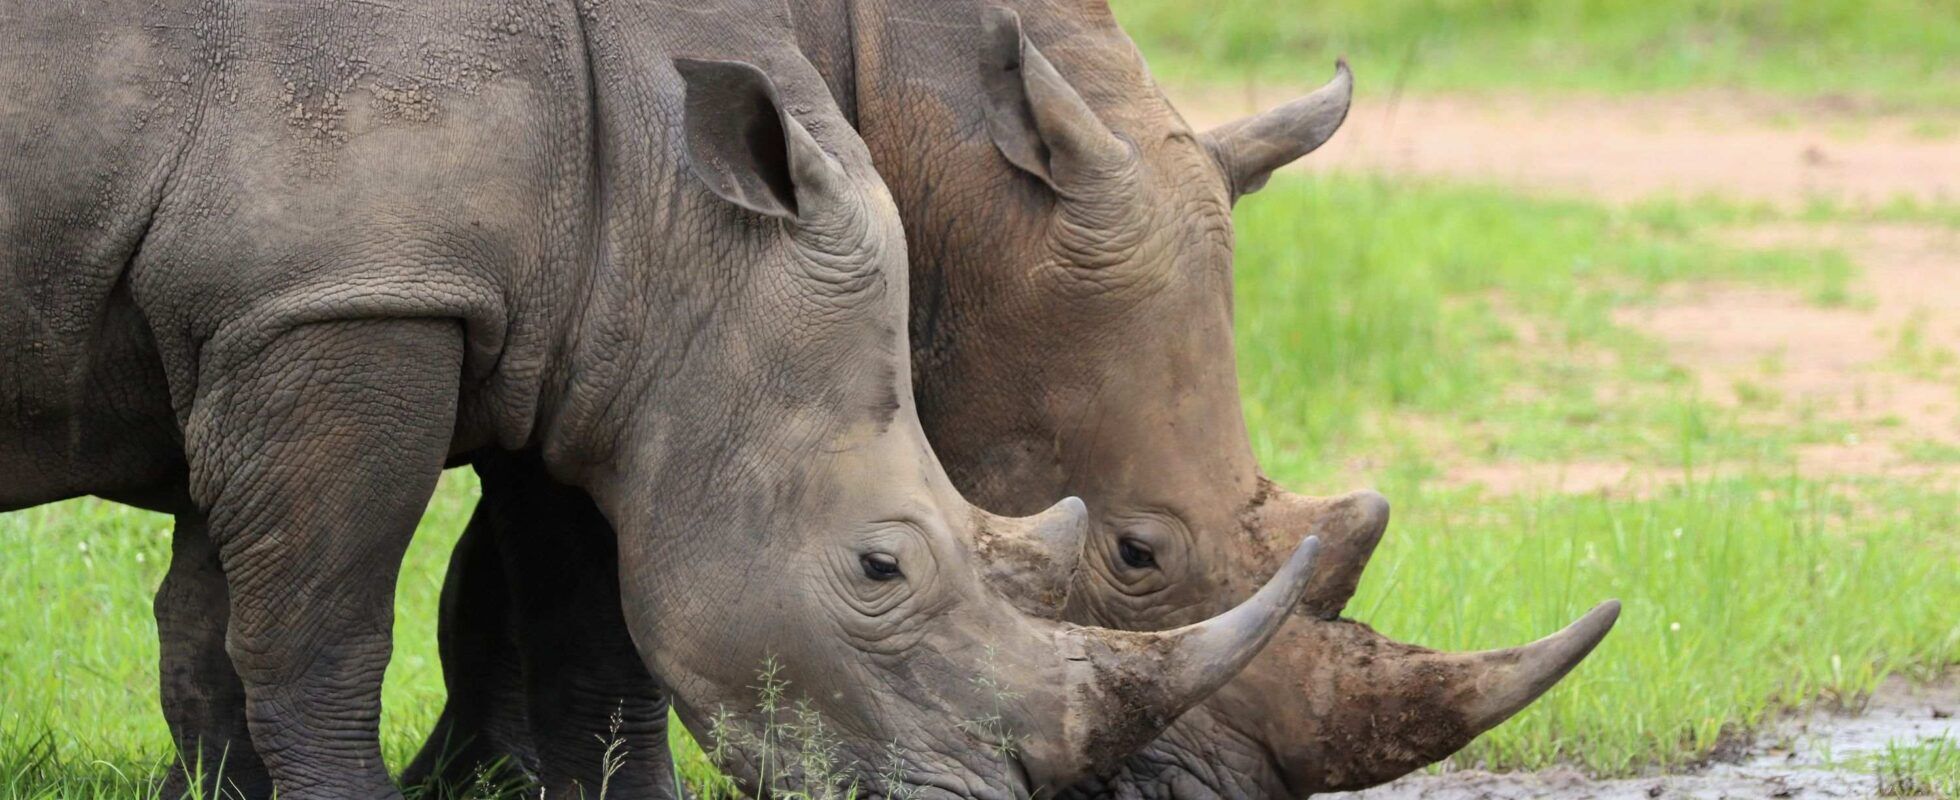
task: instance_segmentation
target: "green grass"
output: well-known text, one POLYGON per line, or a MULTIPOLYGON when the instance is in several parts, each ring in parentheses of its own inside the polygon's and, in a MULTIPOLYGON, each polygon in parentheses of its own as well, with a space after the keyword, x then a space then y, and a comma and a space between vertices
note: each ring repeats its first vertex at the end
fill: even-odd
MULTIPOLYGON (((1382 487, 1396 502, 1396 523, 1349 612, 1392 635, 1452 649, 1511 645, 1551 631, 1607 596, 1626 604, 1618 630, 1560 689, 1459 756, 1459 762, 1520 769, 1566 761, 1608 774, 1692 763, 1784 707, 1867 692, 1887 673, 1921 674, 1960 661, 1960 634, 1947 609, 1960 593, 1960 497, 1909 484, 1879 481, 1832 482, 1795 477, 1792 447, 1843 435, 1826 422, 1764 427, 1706 401, 1655 344, 1614 323, 1614 310, 1652 301, 1661 288, 1704 279, 1816 290, 1856 277, 1840 255, 1798 250, 1755 253, 1725 247, 1715 232, 1739 213, 1689 204, 1612 209, 1580 202, 1532 199, 1486 187, 1286 175, 1242 204, 1238 292, 1240 351, 1248 419, 1263 461, 1277 478, 1296 487, 1342 491, 1340 464, 1359 457, 1385 464, 1382 487), (1541 495, 1494 497, 1432 481, 1442 452, 1473 460, 1621 458, 1658 474, 1695 476, 1644 498, 1541 495), (1702 475, 1704 464, 1743 465, 1716 478, 1702 475)), ((167 518, 87 499, 0 517, 0 797, 139 797, 169 751, 156 700, 154 628, 148 606, 168 556, 167 518)), ((384 754, 398 767, 408 761, 440 708, 442 688, 433 639, 439 580, 477 488, 467 472, 449 473, 408 556, 397 597, 398 645, 384 690, 384 754)), ((703 787, 712 774, 705 756, 677 731, 677 755, 688 778, 703 787)))
POLYGON ((1880 795, 1888 797, 1930 797, 1945 800, 1960 797, 1960 743, 1944 736, 1936 739, 1913 742, 1893 742, 1869 760, 1869 766, 1879 780, 1880 795))
POLYGON ((1950 111, 1960 93, 1960 6, 1944 0, 1358 0, 1280 3, 1263 0, 1212 0, 1201 15, 1192 13, 1193 0, 1113 0, 1112 5, 1159 75, 1175 82, 1263 80, 1299 84, 1323 79, 1334 57, 1344 53, 1357 65, 1363 92, 1385 93, 1398 86, 1423 90, 1590 90, 1614 92, 1723 88, 1754 90, 1801 97, 1842 96, 1888 105, 1950 111))
POLYGON ((1785 465, 1791 445, 1841 436, 1831 427, 1760 429, 1694 396, 1692 384, 1654 345, 1613 323, 1613 310, 1652 301, 1660 287, 1690 281, 1745 282, 1794 288, 1819 303, 1838 302, 1856 271, 1840 252, 1790 249, 1757 251, 1724 246, 1718 234, 1726 220, 1706 221, 1681 207, 1652 205, 1621 210, 1577 201, 1528 198, 1496 188, 1335 176, 1281 181, 1241 203, 1238 271, 1239 347, 1248 422, 1269 470, 1316 483, 1340 471, 1339 453, 1388 450, 1403 475, 1418 478, 1431 468, 1434 443, 1387 425, 1381 410, 1424 414, 1458 449, 1493 458, 1565 460, 1605 456, 1671 466, 1683 436, 1709 459, 1785 465))

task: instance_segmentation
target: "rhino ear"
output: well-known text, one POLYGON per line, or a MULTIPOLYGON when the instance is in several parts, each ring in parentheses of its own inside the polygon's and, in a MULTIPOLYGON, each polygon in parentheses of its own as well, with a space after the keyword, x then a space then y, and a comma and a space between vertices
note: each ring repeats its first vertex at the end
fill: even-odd
POLYGON ((1023 34, 1017 13, 1005 7, 990 7, 984 10, 981 65, 989 134, 1001 154, 1014 165, 1040 179, 1060 194, 1067 195, 1069 183, 1100 174, 1115 174, 1129 157, 1129 146, 1106 127, 1072 87, 1023 34))
POLYGON ((1353 80, 1346 61, 1337 61, 1336 75, 1323 87, 1306 96, 1260 114, 1221 126, 1205 133, 1202 140, 1223 169, 1230 184, 1234 199, 1256 191, 1264 186, 1272 172, 1318 148, 1332 136, 1344 121, 1350 106, 1353 80))
POLYGON ((685 85, 684 137, 687 166, 713 193, 731 203, 759 214, 800 221, 811 202, 820 202, 842 179, 842 169, 825 153, 806 129, 785 111, 776 87, 766 74, 752 64, 735 61, 676 59, 674 64, 685 85))

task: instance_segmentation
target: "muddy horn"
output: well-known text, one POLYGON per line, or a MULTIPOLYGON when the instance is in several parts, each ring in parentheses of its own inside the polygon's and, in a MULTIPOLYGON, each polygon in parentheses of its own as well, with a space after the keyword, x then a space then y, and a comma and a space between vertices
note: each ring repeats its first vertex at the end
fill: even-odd
POLYGON ((1334 497, 1317 497, 1295 494, 1268 482, 1263 485, 1262 500, 1251 512, 1250 526, 1270 549, 1262 553, 1268 571, 1280 562, 1299 538, 1311 535, 1322 540, 1322 554, 1303 601, 1306 612, 1321 619, 1337 618, 1357 588, 1365 568, 1389 525, 1390 505, 1381 494, 1366 489, 1334 497))
POLYGON ((1301 620, 1291 625, 1260 659, 1274 659, 1251 670, 1217 701, 1225 713, 1260 719, 1290 791, 1300 794, 1356 790, 1383 783, 1447 757, 1535 701, 1584 659, 1614 626, 1620 604, 1608 600, 1560 632, 1521 647, 1470 653, 1446 653, 1396 642, 1357 622, 1301 620), (1272 698, 1295 697, 1298 704, 1276 713, 1272 698))
POLYGON ((1076 627, 1064 634, 1062 645, 1069 665, 1070 705, 1060 753, 1030 753, 1030 762, 1046 761, 1044 773, 1078 775, 1083 771, 1112 764, 1161 732, 1170 722, 1229 682, 1259 653, 1298 604, 1313 572, 1320 541, 1311 537, 1302 542, 1283 568, 1251 598, 1224 614, 1202 622, 1162 632, 1136 632, 1076 627))
POLYGON ((1480 733, 1503 722, 1546 692, 1591 652, 1616 623, 1620 608, 1618 601, 1606 601, 1563 630, 1533 643, 1519 647, 1462 656, 1468 685, 1464 687, 1464 701, 1460 709, 1469 728, 1480 733))
POLYGON ((1045 619, 1059 619, 1083 555, 1083 543, 1090 526, 1086 505, 1077 497, 1067 497, 1041 513, 1025 518, 998 517, 975 508, 975 551, 983 570, 983 579, 1023 613, 1045 619))

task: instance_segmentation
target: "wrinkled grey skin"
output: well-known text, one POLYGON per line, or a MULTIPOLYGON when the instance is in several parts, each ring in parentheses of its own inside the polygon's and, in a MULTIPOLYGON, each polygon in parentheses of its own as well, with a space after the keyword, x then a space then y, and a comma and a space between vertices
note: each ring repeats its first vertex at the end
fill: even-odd
MULTIPOLYGON (((1055 614, 1065 593, 1069 619, 1135 629, 1161 629, 1204 616, 1248 594, 1300 537, 1315 532, 1328 542, 1328 560, 1282 637, 1241 676, 1117 771, 1075 788, 1084 797, 1288 797, 1371 786, 1445 757, 1548 690, 1610 630, 1617 607, 1607 603, 1565 632, 1523 649, 1471 654, 1439 653, 1389 640, 1339 616, 1387 522, 1387 503, 1369 491, 1326 500, 1290 494, 1261 476, 1240 416, 1231 341, 1231 204, 1262 186, 1272 171, 1331 137, 1346 111, 1350 81, 1344 69, 1327 88, 1268 113, 1203 134, 1190 129, 1157 91, 1134 48, 1100 3, 1015 2, 1019 15, 987 17, 980 3, 810 0, 796 4, 799 39, 864 137, 897 199, 912 242, 914 391, 929 434, 957 484, 985 507, 1027 512, 1056 497, 1080 494, 1095 515, 1084 570, 1060 577, 1034 559, 991 579, 1023 587, 1014 593, 1031 612, 1055 614)), ((524 734, 483 719, 523 693, 494 679, 500 664, 514 659, 493 602, 455 603, 445 610, 444 641, 469 643, 470 660, 445 659, 453 697, 448 716, 492 752, 525 752, 524 734)), ((545 494, 518 484, 486 485, 486 493, 532 497, 526 508, 544 508, 545 494)), ((488 525, 481 509, 456 559, 460 566, 488 525)), ((452 572, 451 595, 467 588, 452 572)))
MULTIPOLYGON (((1110 765, 1244 666, 1303 592, 1314 548, 1309 542, 1265 591, 1224 617, 1161 635, 1096 630, 1029 617, 985 585, 976 526, 1079 546, 1080 503, 1026 520, 986 516, 962 500, 929 450, 908 391, 903 238, 890 198, 811 67, 768 22, 787 18, 769 3, 356 3, 307 7, 269 1, 212 5, 156 2, 13 8, 0 32, 0 427, 0 511, 92 493, 178 514, 173 563, 158 598, 165 714, 185 760, 219 761, 238 794, 289 798, 397 797, 376 741, 381 677, 389 657, 392 594, 401 555, 446 462, 541 475, 589 494, 616 536, 621 623, 690 726, 731 708, 730 725, 753 729, 753 670, 772 657, 830 727, 840 753, 868 765, 895 753, 921 797, 1017 797, 1110 765), (1027 744, 1012 757, 950 722, 993 713, 1027 744), (1017 696, 1006 702, 965 678, 986 653, 1017 696)), ((634 713, 635 734, 657 734, 660 715, 634 713)), ((866 768, 842 776, 892 791, 866 768)))

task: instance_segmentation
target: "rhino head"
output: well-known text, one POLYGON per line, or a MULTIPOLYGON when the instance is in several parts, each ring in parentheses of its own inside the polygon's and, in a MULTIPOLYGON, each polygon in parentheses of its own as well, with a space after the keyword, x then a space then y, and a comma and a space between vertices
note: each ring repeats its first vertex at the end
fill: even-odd
MULTIPOLYGON (((815 101, 786 103, 769 77, 747 63, 681 60, 687 169, 720 201, 678 206, 617 201, 613 210, 630 235, 635 221, 661 213, 715 237, 717 272, 713 280, 685 284, 649 281, 605 299, 594 325, 665 301, 661 329, 681 333, 626 346, 658 349, 667 371, 637 376, 601 406, 632 409, 622 436, 581 480, 618 532, 621 597, 627 625, 653 673, 671 688, 683 721, 721 746, 734 773, 758 792, 812 782, 856 784, 861 794, 1014 799, 1112 766, 1236 674, 1274 634, 1304 590, 1317 544, 1304 541, 1268 585, 1226 613, 1161 632, 1106 630, 1030 615, 987 579, 1072 569, 1088 526, 1084 506, 1073 499, 1023 519, 987 515, 960 496, 929 447, 911 396, 905 327, 905 247, 895 207, 848 127, 814 114, 815 101), (756 681, 764 664, 788 696, 778 705, 756 681)), ((630 257, 631 235, 607 245, 630 257)), ((1062 585, 1022 584, 1059 596, 1062 585)))
POLYGON ((978 31, 921 44, 938 29, 921 26, 859 34, 886 47, 860 55, 857 102, 868 145, 899 196, 916 250, 913 270, 929 288, 915 292, 913 326, 921 414, 957 485, 983 507, 1025 514, 1045 498, 1079 495, 1093 512, 1084 561, 1058 614, 1076 622, 1136 630, 1165 630, 1207 617, 1252 592, 1307 535, 1324 542, 1323 564, 1280 638, 1238 678, 1123 768, 1124 796, 1292 796, 1372 785, 1444 757, 1529 703, 1573 667, 1610 628, 1617 608, 1609 603, 1555 638, 1520 650, 1447 655, 1395 642, 1338 617, 1388 522, 1388 505, 1373 491, 1321 499, 1287 492, 1259 472, 1240 410, 1232 340, 1232 206, 1282 166, 1325 143, 1346 116, 1353 78, 1344 63, 1324 88, 1266 113, 1203 133, 1191 130, 1159 92, 1137 53, 1101 3, 1017 3, 1035 27, 1007 8, 984 9, 978 31), (952 53, 970 53, 979 62, 978 82, 928 77, 952 53), (886 121, 945 126, 934 135, 886 121))

